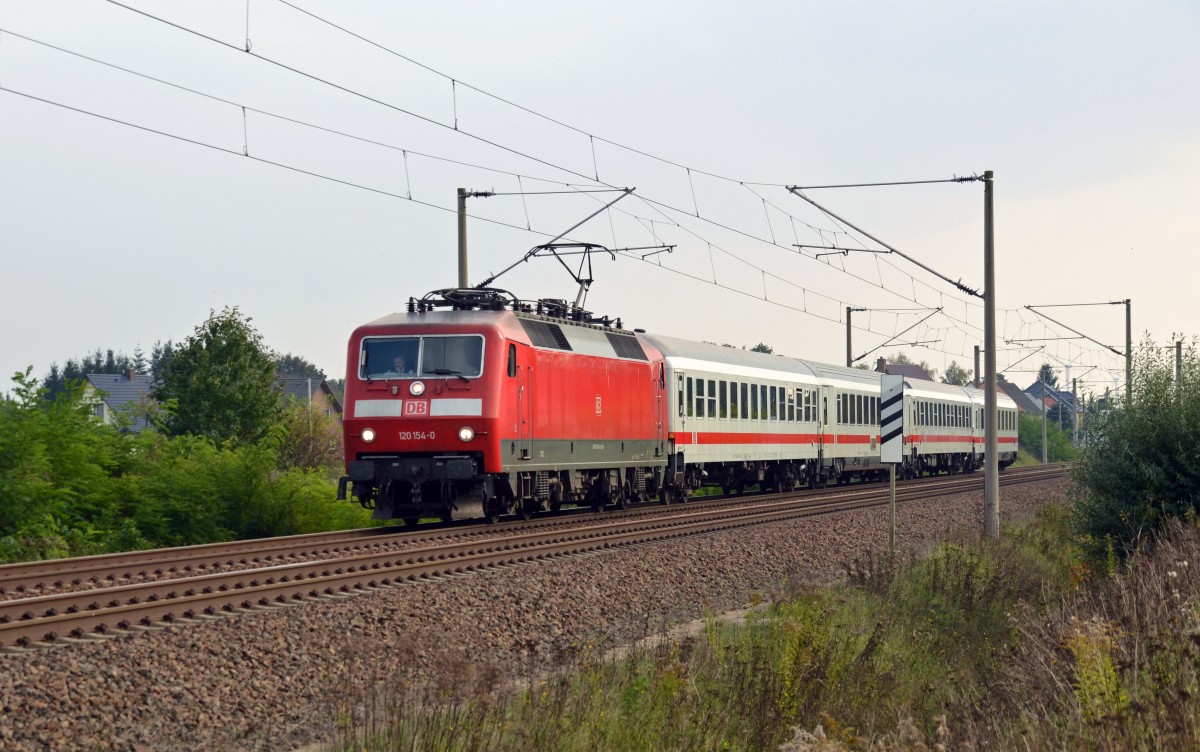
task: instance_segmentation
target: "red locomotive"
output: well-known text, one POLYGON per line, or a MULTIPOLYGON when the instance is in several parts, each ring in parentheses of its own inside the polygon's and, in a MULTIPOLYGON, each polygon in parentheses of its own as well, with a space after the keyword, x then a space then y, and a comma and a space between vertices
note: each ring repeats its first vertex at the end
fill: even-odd
MULTIPOLYGON (((347 474, 339 485, 339 499, 350 492, 381 519, 468 518, 521 515, 574 503, 600 509, 658 497, 663 503, 676 502, 704 483, 717 483, 728 492, 752 485, 782 489, 881 477, 878 428, 879 374, 629 331, 556 299, 527 304, 500 290, 451 289, 410 301, 408 310, 358 327, 349 341, 344 424, 347 474)), ((900 473, 972 472, 983 465, 982 391, 931 383, 918 385, 905 400, 905 459, 900 473)), ((1011 464, 1016 454, 1015 404, 1000 394, 1000 466, 1011 464)))

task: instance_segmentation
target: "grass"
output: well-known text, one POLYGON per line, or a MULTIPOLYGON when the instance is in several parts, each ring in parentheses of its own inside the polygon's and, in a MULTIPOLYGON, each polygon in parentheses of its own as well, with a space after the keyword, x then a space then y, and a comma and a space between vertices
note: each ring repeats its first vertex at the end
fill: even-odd
POLYGON ((1112 576, 1096 576, 1070 543, 1069 513, 1049 507, 1033 525, 1005 530, 1000 540, 943 542, 928 557, 891 560, 872 556, 847 564, 844 583, 816 589, 793 577, 785 597, 735 626, 713 619, 698 636, 637 650, 617 660, 584 645, 549 674, 522 681, 505 676, 496 667, 459 663, 426 682, 413 674, 346 689, 329 728, 337 750, 444 750, 765 750, 968 749, 1199 749, 1200 579, 1190 574, 1200 560, 1200 534, 1194 526, 1175 526, 1171 537, 1112 576))

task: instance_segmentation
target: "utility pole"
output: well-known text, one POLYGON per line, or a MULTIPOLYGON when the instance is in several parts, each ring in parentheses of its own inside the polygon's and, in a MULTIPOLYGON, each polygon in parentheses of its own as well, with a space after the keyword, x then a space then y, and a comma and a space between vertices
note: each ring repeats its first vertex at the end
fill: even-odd
POLYGON ((1124 303, 1126 307, 1126 389, 1127 403, 1132 407, 1132 341, 1131 318, 1131 299, 1124 299, 1124 303))
POLYGON ((465 289, 469 287, 467 253, 467 229, 466 198, 471 197, 487 197, 494 194, 490 192, 482 192, 469 191, 464 188, 457 188, 458 243, 458 289, 465 289))
POLYGON ((458 287, 462 289, 469 288, 467 254, 467 232, 466 199, 469 192, 464 188, 457 189, 458 241, 458 287))
POLYGON ((1072 443, 1077 446, 1079 441, 1079 423, 1078 408, 1077 385, 1078 378, 1072 380, 1072 408, 1073 438, 1072 443))
POLYGON ((1046 385, 1045 380, 1045 370, 1039 370, 1039 379, 1041 390, 1042 431, 1042 465, 1048 464, 1047 429, 1046 385))
POLYGON ((1182 340, 1177 340, 1175 348, 1175 379, 1177 395, 1181 394, 1182 382, 1182 340))
POLYGON ((994 180, 993 171, 989 170, 984 173, 985 196, 984 219, 984 270, 985 324, 984 328, 985 368, 985 462, 984 528, 986 537, 999 538, 999 479, 997 427, 996 336, 996 291, 994 265, 994 180))
POLYGON ((974 385, 977 390, 980 386, 981 381, 980 362, 980 345, 974 345, 974 385))
POLYGON ((852 312, 862 312, 868 310, 864 308, 855 308, 848 306, 846 308, 846 367, 853 367, 851 320, 852 312))

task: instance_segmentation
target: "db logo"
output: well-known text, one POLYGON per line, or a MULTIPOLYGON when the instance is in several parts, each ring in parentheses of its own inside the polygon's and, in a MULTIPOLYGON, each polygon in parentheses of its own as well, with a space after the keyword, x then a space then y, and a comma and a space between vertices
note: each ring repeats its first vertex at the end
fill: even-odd
POLYGON ((595 400, 595 415, 602 415, 602 400, 601 395, 596 395, 595 400))
POLYGON ((404 416, 428 416, 428 401, 407 400, 404 404, 404 408, 403 412, 404 416))

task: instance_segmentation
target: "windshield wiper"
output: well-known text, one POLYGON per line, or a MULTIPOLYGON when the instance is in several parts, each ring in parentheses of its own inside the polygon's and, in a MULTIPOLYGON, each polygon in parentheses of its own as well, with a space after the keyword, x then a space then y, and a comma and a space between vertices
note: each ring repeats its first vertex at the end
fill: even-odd
POLYGON ((463 375, 461 371, 449 369, 434 369, 430 372, 437 375, 451 375, 456 376, 466 382, 470 380, 463 375))

